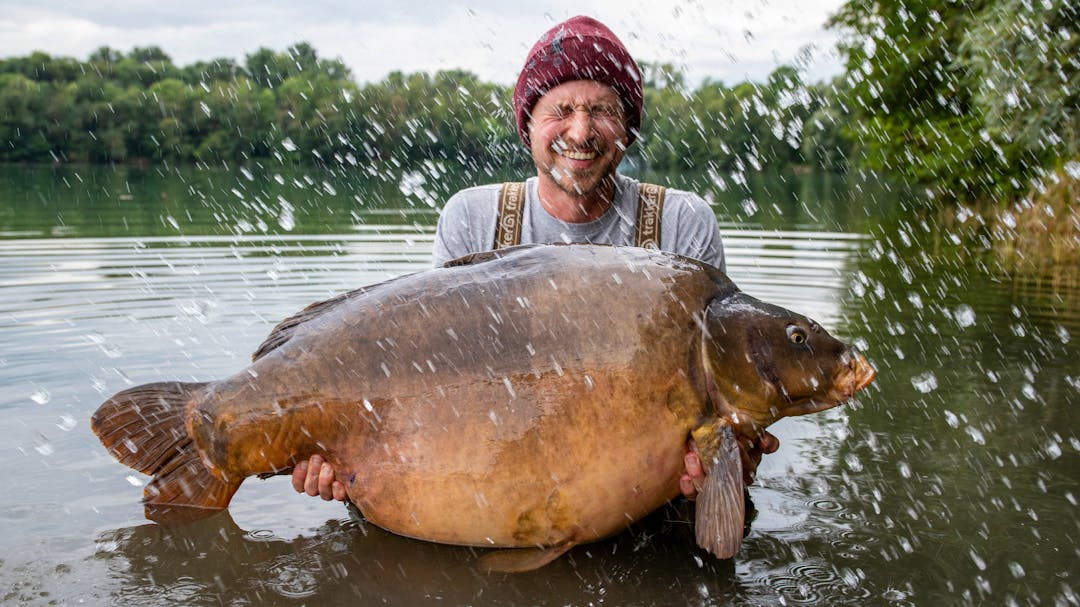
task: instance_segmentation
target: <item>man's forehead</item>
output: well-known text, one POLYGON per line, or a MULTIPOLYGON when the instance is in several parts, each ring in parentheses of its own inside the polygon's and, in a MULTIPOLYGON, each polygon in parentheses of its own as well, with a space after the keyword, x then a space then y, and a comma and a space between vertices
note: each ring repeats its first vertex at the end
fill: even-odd
POLYGON ((540 98, 541 102, 564 104, 569 103, 573 105, 603 103, 617 103, 621 100, 614 88, 599 82, 588 80, 576 80, 563 83, 549 90, 540 98))

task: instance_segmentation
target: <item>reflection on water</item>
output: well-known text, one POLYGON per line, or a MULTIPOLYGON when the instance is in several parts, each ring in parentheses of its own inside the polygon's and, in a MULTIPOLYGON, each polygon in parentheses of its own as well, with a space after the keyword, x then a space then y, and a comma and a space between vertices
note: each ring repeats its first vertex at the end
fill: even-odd
MULTIPOLYGON (((4 603, 21 604, 493 604, 725 605, 730 604, 1077 604, 1080 524, 1080 369, 1076 293, 1056 293, 1042 285, 1005 283, 978 264, 931 257, 911 226, 886 216, 880 227, 808 221, 808 217, 851 216, 851 209, 816 210, 801 188, 798 204, 758 202, 779 214, 743 222, 741 201, 718 203, 731 277, 747 292, 814 317, 839 336, 861 344, 880 371, 878 379, 856 404, 775 425, 784 447, 764 461, 752 494, 758 512, 741 553, 732 562, 718 562, 695 548, 690 528, 675 510, 664 510, 624 535, 577 549, 537 573, 493 577, 474 570, 475 551, 402 539, 352 519, 342 506, 292 494, 286 479, 250 480, 238 493, 228 514, 176 530, 145 523, 138 501, 145 478, 115 463, 88 430, 88 416, 106 396, 131 385, 165 378, 204 380, 239 370, 276 321, 319 299, 428 266, 435 213, 379 193, 362 205, 363 189, 335 183, 304 199, 307 180, 289 177, 259 199, 287 198, 294 209, 294 230, 275 229, 280 206, 245 213, 221 203, 184 208, 176 184, 165 187, 165 208, 111 211, 91 195, 42 213, 37 224, 6 221, 0 249, 0 434, 8 437, 0 458, 12 489, 0 497, 0 579, 4 603)), ((19 203, 53 205, 53 198, 23 193, 19 203)), ((139 198, 163 198, 136 181, 131 190, 139 198)))

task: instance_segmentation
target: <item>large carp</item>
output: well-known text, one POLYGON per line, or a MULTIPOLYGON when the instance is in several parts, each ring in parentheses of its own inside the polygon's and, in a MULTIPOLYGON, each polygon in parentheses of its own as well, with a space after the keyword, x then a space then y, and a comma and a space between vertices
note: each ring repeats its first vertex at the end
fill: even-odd
POLYGON ((678 495, 687 442, 692 438, 708 473, 695 508, 697 543, 723 559, 735 555, 741 543, 744 519, 743 479, 738 440, 753 439, 778 418, 820 411, 844 401, 871 382, 875 373, 864 357, 803 316, 745 295, 719 270, 695 260, 645 249, 571 245, 520 247, 466 257, 441 268, 408 275, 316 303, 278 325, 253 356, 253 364, 228 378, 204 383, 153 383, 122 391, 104 403, 93 416, 92 426, 108 450, 123 463, 153 477, 143 493, 147 516, 155 520, 193 519, 224 509, 246 476, 283 473, 313 454, 323 453, 368 521, 402 535, 444 543, 494 547, 532 547, 493 555, 491 567, 510 570, 541 566, 574 545, 613 535, 678 495))

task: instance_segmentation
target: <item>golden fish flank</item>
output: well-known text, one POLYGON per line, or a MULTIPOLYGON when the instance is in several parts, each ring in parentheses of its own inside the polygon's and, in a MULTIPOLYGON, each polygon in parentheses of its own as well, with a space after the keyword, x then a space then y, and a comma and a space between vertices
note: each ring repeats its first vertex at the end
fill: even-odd
POLYGON ((572 245, 516 247, 456 260, 446 267, 405 276, 316 303, 278 325, 254 356, 253 364, 228 378, 202 383, 156 383, 125 390, 100 406, 92 426, 108 449, 123 463, 154 477, 143 494, 148 517, 160 521, 203 517, 224 508, 246 476, 282 473, 317 452, 325 455, 347 486, 349 497, 372 523, 399 534, 437 542, 522 549, 485 556, 487 567, 518 571, 543 565, 571 547, 615 534, 677 495, 687 438, 694 437, 708 474, 696 508, 698 543, 723 559, 735 554, 742 539, 744 508, 737 438, 754 438, 777 419, 835 406, 872 382, 874 372, 864 358, 805 317, 747 296, 715 268, 694 260, 646 249, 572 245))

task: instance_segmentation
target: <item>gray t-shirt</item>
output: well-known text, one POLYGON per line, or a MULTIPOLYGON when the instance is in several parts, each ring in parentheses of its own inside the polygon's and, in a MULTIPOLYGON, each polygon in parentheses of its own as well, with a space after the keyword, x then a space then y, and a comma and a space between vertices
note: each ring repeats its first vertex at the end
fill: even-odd
MULTIPOLYGON (((551 216, 540 204, 537 191, 538 177, 532 177, 526 181, 526 194, 521 239, 521 243, 588 243, 633 246, 635 241, 639 191, 639 181, 622 175, 616 175, 616 190, 612 207, 596 220, 584 223, 567 223, 551 216)), ((464 255, 491 250, 493 246, 501 183, 464 189, 449 199, 439 218, 433 254, 434 265, 438 267, 447 261, 464 255)), ((668 188, 665 198, 661 224, 660 249, 705 261, 725 271, 724 251, 715 215, 707 203, 694 193, 668 188)))

